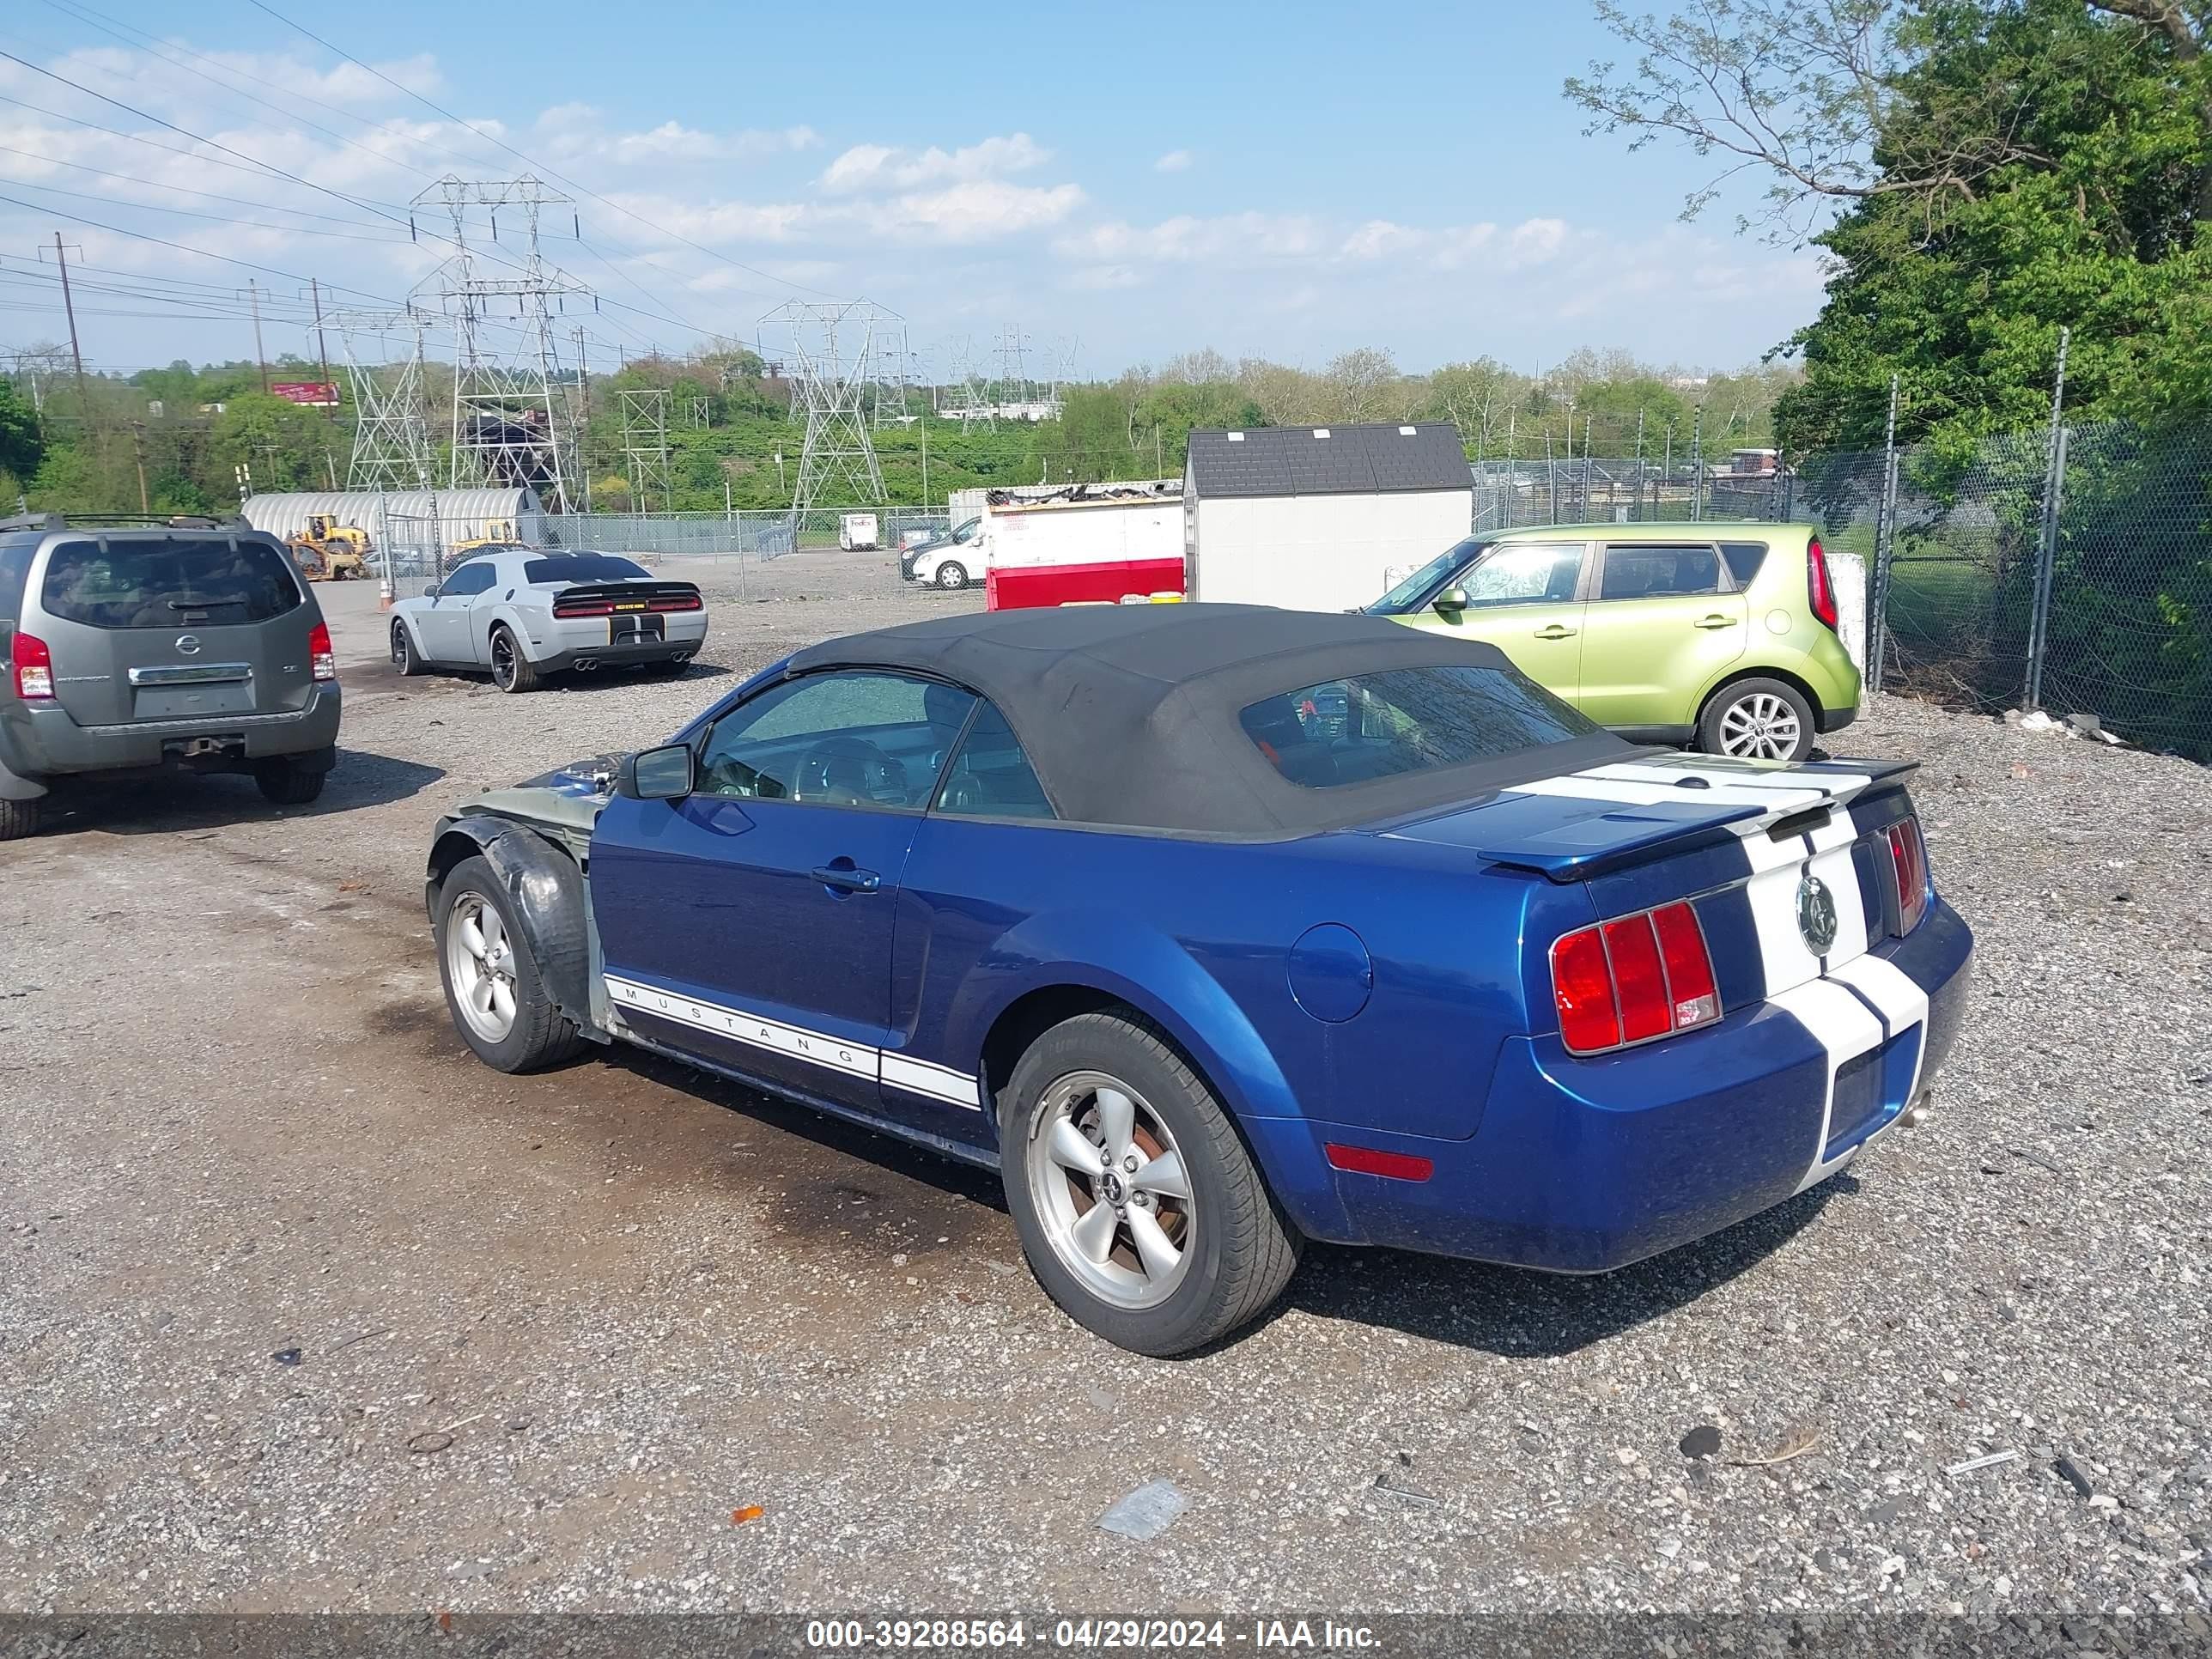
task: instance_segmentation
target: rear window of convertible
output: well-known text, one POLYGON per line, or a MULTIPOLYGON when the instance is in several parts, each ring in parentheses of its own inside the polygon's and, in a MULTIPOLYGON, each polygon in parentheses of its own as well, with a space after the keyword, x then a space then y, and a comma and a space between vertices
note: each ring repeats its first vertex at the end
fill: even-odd
POLYGON ((270 620, 301 606, 304 599, 286 556, 270 543, 242 538, 180 538, 158 540, 71 541, 55 546, 48 559, 40 601, 43 610, 58 619, 111 629, 174 627, 186 620, 214 623, 250 623, 270 620))
POLYGON ((1600 729, 1582 714, 1516 673, 1486 667, 1457 665, 1393 669, 1328 680, 1260 700, 1240 710, 1243 730, 1282 776, 1304 787, 1325 788, 1492 759, 1588 735, 1600 729))

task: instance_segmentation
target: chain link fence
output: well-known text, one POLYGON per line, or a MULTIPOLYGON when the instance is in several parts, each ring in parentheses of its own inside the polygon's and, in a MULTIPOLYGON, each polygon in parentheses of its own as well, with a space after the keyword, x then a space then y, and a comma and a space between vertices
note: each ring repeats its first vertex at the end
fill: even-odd
POLYGON ((941 534, 950 528, 950 516, 945 509, 893 507, 842 509, 648 514, 539 514, 514 524, 378 512, 365 527, 372 538, 371 574, 382 580, 388 573, 394 598, 418 597, 468 556, 489 543, 513 540, 550 550, 595 551, 628 556, 651 566, 666 560, 701 559, 732 563, 741 586, 745 566, 799 551, 851 548, 894 554, 907 538, 941 534))
POLYGON ((1549 525, 1719 520, 1784 520, 1795 516, 1796 474, 1779 467, 1741 473, 1670 457, 1579 457, 1492 460, 1474 463, 1474 530, 1477 532, 1549 525))

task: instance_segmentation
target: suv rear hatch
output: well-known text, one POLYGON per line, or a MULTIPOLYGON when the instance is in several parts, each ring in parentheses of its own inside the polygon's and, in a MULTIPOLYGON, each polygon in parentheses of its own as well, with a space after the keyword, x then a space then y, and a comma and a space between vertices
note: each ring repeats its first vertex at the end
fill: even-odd
POLYGON ((321 618, 283 550, 260 537, 189 534, 72 536, 51 546, 29 627, 36 629, 52 655, 55 699, 79 726, 106 726, 293 712, 307 706, 313 689, 311 635, 321 618))

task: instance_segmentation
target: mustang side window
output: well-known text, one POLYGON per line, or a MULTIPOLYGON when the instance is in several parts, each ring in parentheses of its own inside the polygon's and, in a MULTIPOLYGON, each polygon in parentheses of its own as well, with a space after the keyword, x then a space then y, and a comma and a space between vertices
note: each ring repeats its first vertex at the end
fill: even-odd
POLYGON ((1575 709, 1513 671, 1455 665, 1389 670, 1324 682, 1261 700, 1242 709, 1239 720, 1248 737, 1283 777, 1307 787, 1333 787, 1404 773, 1465 764, 1587 735, 1599 728, 1575 709))
POLYGON ((971 694, 936 681, 892 672, 859 669, 821 673, 777 684, 757 693, 714 724, 702 745, 697 763, 698 793, 743 799, 775 799, 917 811, 929 800, 947 755, 975 701, 971 694))
POLYGON ((1056 816, 1024 749, 999 710, 986 701, 953 757, 938 793, 934 811, 945 815, 1047 819, 1056 816))
POLYGON ((1607 549, 1599 598, 1607 600, 1716 594, 1722 591, 1721 562, 1712 545, 1614 545, 1607 549))

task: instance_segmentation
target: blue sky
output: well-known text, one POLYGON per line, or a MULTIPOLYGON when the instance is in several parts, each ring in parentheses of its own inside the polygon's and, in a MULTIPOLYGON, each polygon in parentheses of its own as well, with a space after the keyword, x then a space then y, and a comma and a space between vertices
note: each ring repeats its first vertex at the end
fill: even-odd
MULTIPOLYGON (((683 348, 705 329, 744 338, 781 299, 861 295, 898 312, 936 374, 1014 325, 1037 351, 1097 374, 1201 347, 1313 365, 1350 346, 1384 346, 1408 369, 1486 354, 1528 368, 1589 344, 1703 368, 1747 362, 1811 316, 1820 295, 1815 259, 1736 236, 1725 204, 1693 226, 1677 222, 1681 197, 1708 169, 1679 148, 1630 155, 1620 138, 1586 137, 1559 83, 1613 46, 1580 0, 1544 5, 1013 7, 793 9, 538 4, 519 30, 512 10, 396 0, 368 9, 271 0, 276 9, 580 186, 582 241, 550 240, 548 255, 614 302, 591 321, 593 349, 683 348)), ((337 283, 361 303, 402 297, 448 250, 407 238, 404 204, 440 173, 512 177, 525 163, 241 0, 179 8, 123 0, 17 0, 0 18, 0 48, 145 112, 138 116, 0 60, 0 353, 64 335, 34 245, 60 228, 87 267, 87 356, 113 366, 247 351, 236 286, 265 287, 270 351, 300 349, 306 311, 294 277, 337 283)))

